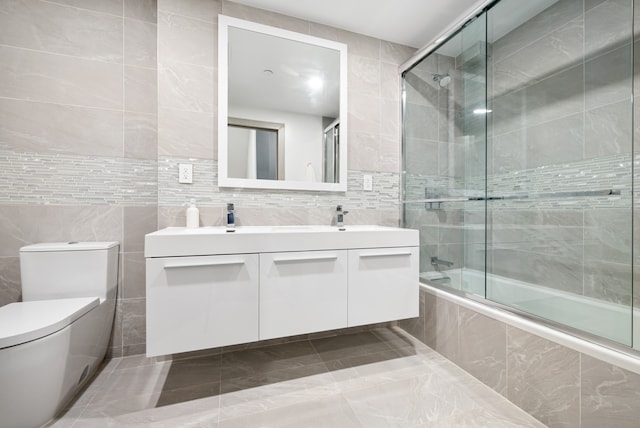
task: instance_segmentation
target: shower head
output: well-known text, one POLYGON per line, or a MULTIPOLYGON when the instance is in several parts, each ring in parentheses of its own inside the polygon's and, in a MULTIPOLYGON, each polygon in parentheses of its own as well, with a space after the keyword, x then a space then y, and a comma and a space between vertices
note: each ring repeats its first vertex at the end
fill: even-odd
POLYGON ((449 74, 435 74, 435 72, 432 76, 433 81, 439 83, 440 87, 444 88, 444 87, 448 86, 451 81, 451 78, 449 74))

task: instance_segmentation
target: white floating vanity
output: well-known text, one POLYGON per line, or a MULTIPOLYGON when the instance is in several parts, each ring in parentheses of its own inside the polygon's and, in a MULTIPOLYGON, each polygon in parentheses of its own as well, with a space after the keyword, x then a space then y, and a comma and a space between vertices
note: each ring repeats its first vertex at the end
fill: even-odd
POLYGON ((170 354, 407 318, 418 316, 419 298, 419 238, 416 230, 375 226, 348 226, 344 232, 329 226, 299 226, 257 227, 245 226, 229 234, 224 227, 207 227, 195 229, 172 227, 145 235, 147 311, 147 356, 170 354))

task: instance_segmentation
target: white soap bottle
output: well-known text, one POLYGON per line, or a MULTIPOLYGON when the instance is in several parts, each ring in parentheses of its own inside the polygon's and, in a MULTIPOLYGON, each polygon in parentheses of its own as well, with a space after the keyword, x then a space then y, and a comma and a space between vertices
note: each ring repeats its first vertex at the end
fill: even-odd
POLYGON ((190 199, 190 205, 186 211, 186 228, 199 228, 199 211, 195 204, 195 199, 190 199))

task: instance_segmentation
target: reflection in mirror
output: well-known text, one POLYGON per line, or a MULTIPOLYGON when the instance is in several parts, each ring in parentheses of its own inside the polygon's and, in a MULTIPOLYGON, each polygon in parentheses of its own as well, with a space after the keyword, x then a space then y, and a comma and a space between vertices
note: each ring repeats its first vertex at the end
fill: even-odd
POLYGON ((346 50, 346 46, 339 43, 220 15, 219 29, 219 186, 284 189, 346 191, 346 50))
POLYGON ((284 180, 284 124, 228 117, 228 139, 233 143, 228 145, 228 176, 234 178, 276 180, 284 180))
POLYGON ((323 147, 323 160, 324 164, 323 173, 323 182, 334 183, 339 182, 339 162, 340 162, 338 154, 340 141, 339 136, 339 120, 335 120, 324 130, 323 147))

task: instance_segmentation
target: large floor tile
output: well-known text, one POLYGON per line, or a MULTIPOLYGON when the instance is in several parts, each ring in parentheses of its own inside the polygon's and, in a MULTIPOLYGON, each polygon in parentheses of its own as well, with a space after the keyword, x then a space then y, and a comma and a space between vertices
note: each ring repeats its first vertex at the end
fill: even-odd
POLYGON ((454 364, 398 328, 394 327, 229 352, 210 355, 182 355, 174 361, 167 357, 147 358, 141 356, 112 359, 104 365, 91 382, 62 414, 49 424, 47 428, 124 427, 172 427, 242 428, 261 427, 295 428, 456 427, 540 427, 540 423, 454 364))
POLYGON ((332 397, 328 399, 321 399, 311 402, 306 402, 236 418, 220 421, 219 428, 240 428, 263 427, 294 428, 364 428, 358 420, 347 402, 342 397, 332 397))

